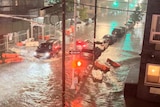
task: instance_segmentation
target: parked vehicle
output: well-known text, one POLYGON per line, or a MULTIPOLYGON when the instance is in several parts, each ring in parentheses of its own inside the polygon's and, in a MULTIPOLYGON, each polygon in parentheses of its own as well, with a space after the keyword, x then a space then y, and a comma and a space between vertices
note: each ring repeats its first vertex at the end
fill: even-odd
POLYGON ((53 57, 59 53, 61 49, 61 41, 57 39, 50 39, 45 42, 40 44, 37 48, 34 54, 35 57, 45 59, 53 57))
POLYGON ((128 21, 125 25, 127 29, 128 30, 132 29, 133 27, 134 29, 135 23, 134 21, 128 21))
POLYGON ((80 53, 80 57, 83 59, 91 60, 92 61, 94 57, 94 56, 93 52, 94 53, 93 49, 82 49, 82 51, 80 53))
MULTIPOLYGON (((76 30, 84 30, 84 25, 85 27, 86 23, 79 19, 77 19, 76 22, 76 30)), ((68 19, 68 20, 70 23, 70 25, 74 25, 75 22, 74 19, 68 19)))
POLYGON ((114 36, 116 35, 113 35, 107 34, 103 36, 104 41, 109 43, 109 45, 111 45, 117 41, 117 37, 114 36))
POLYGON ((85 19, 84 21, 86 25, 88 25, 94 22, 95 21, 91 18, 87 18, 89 19, 85 19))
POLYGON ((97 60, 101 55, 103 51, 103 50, 98 47, 93 48, 95 49, 82 49, 82 51, 80 53, 80 57, 85 59, 93 61, 93 60, 97 60))
POLYGON ((127 28, 125 26, 121 26, 119 27, 123 30, 121 31, 125 33, 124 34, 127 32, 127 28))
POLYGON ((101 50, 103 51, 108 48, 109 44, 109 40, 107 39, 102 38, 99 40, 95 41, 95 47, 97 47, 101 50))
POLYGON ((93 49, 93 42, 91 42, 91 41, 87 39, 88 40, 77 40, 76 43, 76 50, 89 49, 93 49))
POLYGON ((126 33, 125 29, 121 27, 118 27, 113 29, 111 34, 114 35, 114 36, 119 38, 120 37, 124 36, 125 32, 126 33))

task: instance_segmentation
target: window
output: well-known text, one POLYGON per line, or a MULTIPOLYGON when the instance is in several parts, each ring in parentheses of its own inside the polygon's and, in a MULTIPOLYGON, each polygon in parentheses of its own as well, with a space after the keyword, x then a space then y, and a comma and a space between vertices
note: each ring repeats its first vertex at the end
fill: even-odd
POLYGON ((155 86, 159 86, 160 88, 160 65, 156 64, 152 64, 148 63, 146 67, 145 83, 146 85, 155 86))
POLYGON ((160 15, 157 15, 156 14, 152 15, 151 29, 150 36, 150 43, 160 44, 160 15))

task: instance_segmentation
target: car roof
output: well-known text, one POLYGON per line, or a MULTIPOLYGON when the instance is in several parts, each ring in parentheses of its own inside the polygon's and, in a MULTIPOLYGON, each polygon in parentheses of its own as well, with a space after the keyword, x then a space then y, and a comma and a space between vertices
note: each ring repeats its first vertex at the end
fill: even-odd
POLYGON ((111 31, 113 32, 115 31, 119 31, 123 28, 115 28, 111 31))
POLYGON ((113 36, 111 34, 107 34, 102 37, 104 38, 113 36))
POLYGON ((61 41, 57 39, 50 39, 45 42, 47 43, 52 43, 56 41, 61 41))

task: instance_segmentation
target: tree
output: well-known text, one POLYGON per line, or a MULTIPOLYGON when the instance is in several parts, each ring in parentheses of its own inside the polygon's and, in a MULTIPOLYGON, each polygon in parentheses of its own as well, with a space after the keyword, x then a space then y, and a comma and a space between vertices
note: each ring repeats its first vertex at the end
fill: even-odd
POLYGON ((74 0, 67 0, 66 3, 66 11, 69 12, 73 12, 74 10, 74 0))
POLYGON ((84 20, 88 18, 87 9, 85 8, 80 9, 82 8, 78 9, 80 18, 82 20, 84 20))

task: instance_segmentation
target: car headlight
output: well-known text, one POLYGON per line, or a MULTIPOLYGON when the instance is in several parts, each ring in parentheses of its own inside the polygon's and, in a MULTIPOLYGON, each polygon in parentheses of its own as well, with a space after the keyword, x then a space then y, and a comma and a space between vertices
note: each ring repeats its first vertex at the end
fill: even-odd
POLYGON ((44 56, 47 57, 51 56, 50 55, 49 51, 48 53, 47 51, 44 56))
POLYGON ((36 56, 37 54, 37 52, 34 52, 33 55, 36 56))

